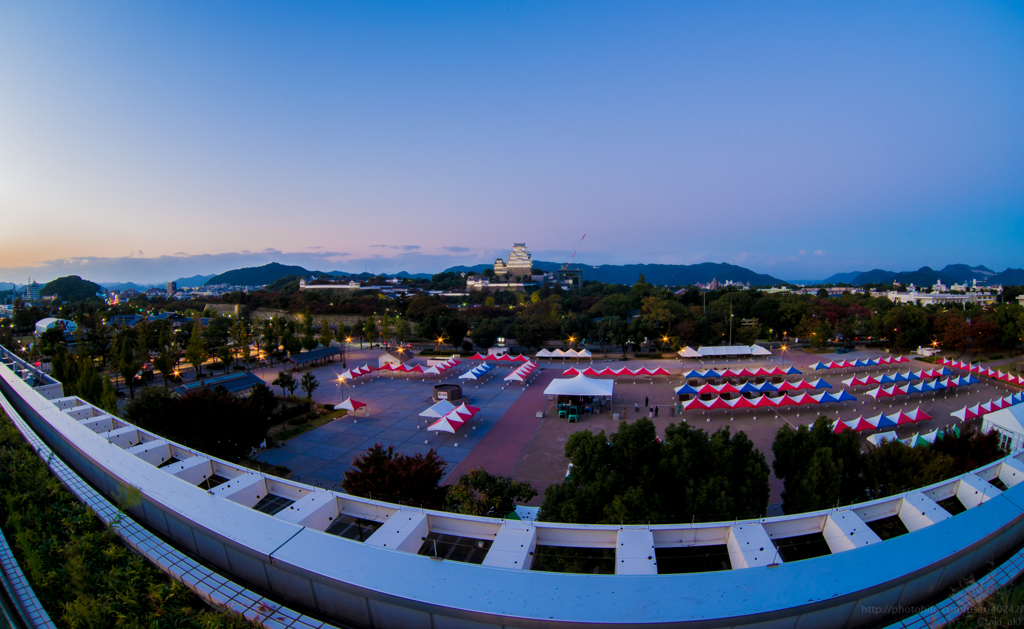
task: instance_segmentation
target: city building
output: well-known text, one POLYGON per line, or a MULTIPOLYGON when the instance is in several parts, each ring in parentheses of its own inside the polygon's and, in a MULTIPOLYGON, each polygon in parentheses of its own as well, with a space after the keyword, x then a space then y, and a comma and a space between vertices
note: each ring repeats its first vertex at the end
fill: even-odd
MULTIPOLYGON (((522 292, 538 288, 540 283, 534 282, 490 281, 486 276, 471 276, 467 278, 467 290, 506 290, 522 292)), ((438 291, 430 291, 430 294, 443 294, 438 291)))
POLYGON ((177 291, 177 287, 176 282, 172 281, 166 284, 166 293, 167 297, 172 297, 177 291))
POLYGON ((39 320, 35 325, 35 333, 37 336, 52 328, 62 329, 66 335, 74 334, 77 329, 77 324, 69 320, 49 317, 39 320))
POLYGON ((532 277, 532 256, 526 247, 525 242, 521 243, 514 243, 514 247, 510 252, 506 262, 500 258, 496 259, 494 265, 494 271, 497 276, 526 277, 532 277))
POLYGON ((41 288, 39 284, 31 279, 25 288, 25 299, 28 301, 40 301, 40 290, 41 288))
POLYGON ((972 292, 964 294, 942 293, 921 293, 914 290, 908 292, 888 291, 883 294, 896 304, 912 304, 921 306, 938 305, 956 305, 973 304, 988 305, 996 303, 998 299, 997 295, 978 292, 972 292))

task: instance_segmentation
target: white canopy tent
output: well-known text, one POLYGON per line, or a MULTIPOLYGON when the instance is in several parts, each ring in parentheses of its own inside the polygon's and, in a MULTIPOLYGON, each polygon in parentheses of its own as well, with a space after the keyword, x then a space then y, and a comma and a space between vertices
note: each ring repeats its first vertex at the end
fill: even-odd
POLYGON ((590 378, 581 374, 572 378, 560 379, 553 380, 545 390, 545 395, 558 395, 604 397, 613 397, 615 381, 610 379, 606 380, 590 378))
POLYGON ((686 346, 678 352, 679 356, 686 358, 712 358, 719 357, 768 356, 772 353, 767 349, 758 345, 753 345, 749 346, 702 346, 695 349, 688 346, 686 346))
POLYGON ((878 433, 871 435, 867 439, 872 445, 879 446, 888 441, 894 441, 899 440, 895 431, 889 431, 891 432, 878 433))
POLYGON ((442 400, 419 414, 419 416, 423 417, 440 418, 455 410, 457 407, 446 400, 442 400))
POLYGON ((539 350, 536 354, 537 359, 538 358, 546 357, 550 357, 553 355, 552 354, 547 348, 539 350))

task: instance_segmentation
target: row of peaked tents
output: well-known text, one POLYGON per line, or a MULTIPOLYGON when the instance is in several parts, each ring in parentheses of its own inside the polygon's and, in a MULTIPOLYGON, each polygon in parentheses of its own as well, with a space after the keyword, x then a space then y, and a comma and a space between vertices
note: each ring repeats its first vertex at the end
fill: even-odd
POLYGON ((339 374, 338 378, 348 380, 361 376, 370 374, 374 371, 388 371, 394 373, 415 373, 427 375, 440 375, 460 364, 462 362, 454 358, 450 358, 442 362, 428 367, 417 364, 410 363, 394 365, 386 362, 383 366, 375 368, 368 365, 368 364, 345 371, 339 374))
POLYGON ((705 394, 748 393, 761 393, 826 388, 831 389, 832 385, 821 379, 811 381, 802 380, 791 382, 773 383, 767 382, 756 384, 748 382, 736 385, 727 382, 719 385, 706 384, 696 387, 689 384, 685 384, 675 389, 676 395, 690 394, 694 395, 705 394))
POLYGON ((954 361, 950 359, 943 358, 936 362, 938 364, 957 369, 965 370, 971 373, 994 378, 1007 383, 1024 386, 1024 377, 1016 376, 1000 371, 982 367, 960 361, 954 361))
POLYGON ((970 385, 979 382, 970 376, 968 377, 955 377, 924 382, 901 386, 895 385, 887 388, 879 387, 864 393, 866 395, 875 399, 879 399, 914 393, 919 393, 928 392, 970 385))
POLYGON ((939 428, 927 433, 916 433, 910 437, 905 439, 899 439, 895 431, 874 434, 868 437, 868 441, 874 445, 879 446, 888 441, 899 441, 910 447, 929 447, 938 440, 942 440, 947 434, 955 437, 959 437, 961 432, 958 426, 953 426, 946 429, 939 428))
POLYGON ((741 396, 733 399, 727 399, 720 397, 716 397, 710 400, 702 400, 697 397, 682 403, 682 409, 687 410, 731 409, 792 406, 836 402, 852 401, 857 398, 844 391, 838 393, 824 392, 814 396, 804 393, 794 396, 788 394, 777 397, 771 397, 767 394, 749 398, 741 396))
POLYGON ((871 376, 869 375, 863 378, 855 376, 842 382, 848 386, 860 386, 874 384, 883 384, 905 382, 916 380, 931 378, 936 378, 953 375, 954 373, 944 368, 940 370, 935 369, 916 371, 909 371, 905 373, 896 372, 894 375, 884 374, 880 377, 871 376))
POLYGON ((642 365, 639 369, 634 370, 627 367, 623 367, 617 370, 610 367, 606 367, 600 370, 596 370, 591 367, 581 370, 574 368, 570 368, 563 371, 563 376, 574 376, 582 375, 591 377, 596 376, 670 376, 669 371, 660 366, 654 369, 649 369, 642 365))
POLYGON ((428 431, 437 431, 453 433, 469 419, 480 411, 478 407, 469 406, 464 403, 457 407, 447 400, 442 400, 419 414, 421 417, 438 418, 428 426, 428 431))
POLYGON ((537 364, 532 362, 527 362, 513 371, 504 378, 504 381, 511 382, 522 382, 537 368, 537 364))
POLYGON ((852 368, 903 363, 909 362, 909 359, 903 356, 887 356, 876 359, 874 358, 865 360, 825 362, 818 362, 810 367, 814 370, 823 370, 852 368))
POLYGON ((507 354, 508 353, 499 355, 494 354, 482 355, 479 353, 478 353, 468 358, 468 360, 491 360, 499 362, 526 362, 530 359, 522 354, 514 356, 507 354))
POLYGON ((495 365, 488 363, 485 363, 473 368, 459 376, 459 379, 472 380, 476 380, 487 373, 495 369, 495 365))
POLYGON ((564 351, 560 349, 552 350, 542 349, 535 354, 536 358, 592 358, 592 353, 588 350, 584 349, 580 350, 569 349, 564 351))
POLYGON ((708 369, 699 371, 694 369, 682 375, 685 378, 697 378, 701 379, 731 377, 758 377, 771 376, 800 375, 803 373, 791 365, 786 368, 774 367, 771 369, 762 368, 752 369, 728 369, 720 370, 708 369))
POLYGON ((1011 395, 1000 398, 984 403, 966 407, 950 414, 963 421, 976 418, 998 410, 1019 404, 1024 403, 1024 394, 1020 393, 1016 393, 1011 395))
POLYGON ((867 418, 861 416, 855 419, 846 421, 838 420, 832 425, 833 432, 838 434, 848 430, 859 432, 892 428, 902 425, 924 421, 933 419, 919 408, 909 412, 900 411, 895 414, 880 414, 876 416, 867 418))

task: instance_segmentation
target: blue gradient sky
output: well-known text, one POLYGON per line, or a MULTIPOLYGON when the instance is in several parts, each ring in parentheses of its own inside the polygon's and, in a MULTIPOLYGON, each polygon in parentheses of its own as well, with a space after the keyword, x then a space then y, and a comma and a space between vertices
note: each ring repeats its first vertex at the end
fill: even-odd
POLYGON ((272 258, 328 270, 437 271, 451 264, 486 262, 525 239, 536 258, 562 262, 584 231, 588 234, 577 260, 588 264, 731 262, 791 280, 878 267, 899 270, 958 262, 1020 267, 1024 217, 1024 5, 1019 3, 638 3, 577 2, 325 3, 190 2, 0 3, 0 279, 12 281, 76 272, 96 280, 158 281, 272 258))

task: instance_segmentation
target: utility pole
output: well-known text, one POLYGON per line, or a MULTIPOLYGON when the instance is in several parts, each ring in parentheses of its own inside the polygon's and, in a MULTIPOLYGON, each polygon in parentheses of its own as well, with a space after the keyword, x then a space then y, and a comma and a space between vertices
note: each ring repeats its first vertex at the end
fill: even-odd
POLYGON ((730 302, 730 320, 729 341, 729 345, 732 346, 732 339, 733 317, 733 309, 731 299, 730 302))

